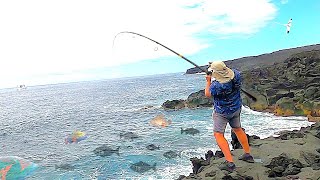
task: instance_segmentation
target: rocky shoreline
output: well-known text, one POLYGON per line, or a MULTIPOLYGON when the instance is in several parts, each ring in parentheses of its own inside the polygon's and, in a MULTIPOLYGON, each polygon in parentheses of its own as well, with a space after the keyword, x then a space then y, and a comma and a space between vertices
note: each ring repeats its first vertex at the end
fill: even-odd
MULTIPOLYGON (((254 68, 241 72, 243 82, 242 85, 244 89, 257 98, 257 102, 254 102, 243 94, 242 95, 243 104, 256 111, 265 112, 269 112, 279 116, 307 116, 310 121, 316 122, 320 120, 320 107, 320 50, 314 50, 310 51, 304 51, 293 55, 283 61, 259 68, 254 68)), ((204 96, 204 90, 200 90, 200 91, 190 94, 186 100, 168 100, 161 105, 165 109, 173 109, 175 110, 183 108, 211 107, 212 99, 208 98, 204 96)))
POLYGON ((230 173, 226 171, 221 171, 217 166, 224 161, 223 154, 218 151, 214 153, 212 151, 208 151, 204 156, 206 158, 191 158, 190 160, 193 165, 193 173, 187 176, 181 175, 178 179, 216 180, 220 179, 229 180, 264 180, 268 179, 275 180, 290 179, 313 180, 320 180, 320 123, 315 123, 310 126, 301 128, 300 130, 288 131, 281 131, 277 137, 269 137, 265 139, 261 139, 256 136, 250 136, 249 140, 251 148, 251 153, 255 159, 255 163, 248 163, 236 159, 243 153, 243 149, 237 149, 231 150, 237 167, 235 172, 230 173))
MULTIPOLYGON (((232 152, 237 168, 235 172, 229 173, 218 169, 218 165, 224 161, 223 154, 217 150, 215 153, 209 151, 201 158, 193 157, 190 160, 193 165, 192 173, 187 176, 180 175, 179 179, 207 179, 213 180, 217 179, 232 180, 246 180, 255 179, 259 180, 272 179, 283 179, 320 180, 320 50, 314 49, 315 50, 300 51, 280 60, 273 59, 268 63, 254 67, 247 64, 244 69, 240 69, 243 81, 242 86, 245 90, 257 98, 256 103, 242 93, 242 98, 243 104, 256 111, 263 112, 269 112, 279 116, 303 116, 308 117, 308 120, 315 123, 308 127, 293 131, 285 131, 279 132, 279 137, 270 137, 265 139, 255 138, 256 136, 249 137, 249 141, 251 148, 251 152, 255 159, 255 163, 247 163, 236 159, 244 152, 233 145, 232 141, 233 148, 232 152)), ((184 108, 212 107, 212 99, 205 97, 204 90, 200 90, 189 95, 186 100, 168 100, 161 105, 166 110, 178 110, 184 108)), ((237 69, 237 66, 233 67, 233 64, 240 66, 236 61, 229 63, 226 61, 229 67, 237 69)), ((187 70, 187 74, 196 73, 195 68, 187 70)))

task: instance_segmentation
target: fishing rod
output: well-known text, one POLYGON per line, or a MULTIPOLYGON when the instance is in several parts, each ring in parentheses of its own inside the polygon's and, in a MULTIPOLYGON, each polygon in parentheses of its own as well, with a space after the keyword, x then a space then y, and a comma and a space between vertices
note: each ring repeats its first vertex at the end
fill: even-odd
MULTIPOLYGON (((163 47, 177 55, 188 62, 196 67, 207 74, 208 75, 209 75, 213 72, 208 71, 208 70, 201 67, 195 63, 170 48, 160 43, 159 42, 152 39, 141 34, 129 31, 121 31, 123 32, 119 32, 114 38, 113 43, 113 47, 116 37, 120 34, 122 34, 127 33, 136 35, 147 39, 163 47)), ((246 91, 241 88, 241 91, 251 99, 254 101, 258 101, 256 100, 258 99, 246 91)))

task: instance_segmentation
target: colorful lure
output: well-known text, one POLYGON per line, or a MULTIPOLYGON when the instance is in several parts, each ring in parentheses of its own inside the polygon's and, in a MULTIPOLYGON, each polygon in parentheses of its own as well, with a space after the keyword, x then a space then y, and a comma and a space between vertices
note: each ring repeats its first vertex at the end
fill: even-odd
POLYGON ((87 137, 85 133, 81 131, 77 131, 79 130, 75 131, 71 134, 66 137, 65 140, 65 144, 77 143, 83 140, 87 139, 87 137))

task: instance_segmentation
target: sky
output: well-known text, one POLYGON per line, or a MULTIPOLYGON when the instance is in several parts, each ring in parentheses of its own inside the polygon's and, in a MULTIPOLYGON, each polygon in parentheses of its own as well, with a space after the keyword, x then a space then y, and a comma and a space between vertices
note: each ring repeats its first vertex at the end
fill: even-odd
POLYGON ((136 32, 153 39, 181 54, 199 65, 205 65, 210 61, 229 60, 242 57, 262 54, 284 49, 314 44, 319 44, 320 36, 320 1, 316 0, 195 0, 97 0, 93 1, 75 0, 57 0, 53 1, 39 0, 2 0, 0 4, 0 88, 16 87, 21 84, 28 86, 69 82, 85 81, 180 72, 184 72, 193 66, 168 50, 146 39, 132 34, 118 33, 124 31, 136 32), (285 25, 291 17, 293 20, 290 34, 286 33, 285 25))

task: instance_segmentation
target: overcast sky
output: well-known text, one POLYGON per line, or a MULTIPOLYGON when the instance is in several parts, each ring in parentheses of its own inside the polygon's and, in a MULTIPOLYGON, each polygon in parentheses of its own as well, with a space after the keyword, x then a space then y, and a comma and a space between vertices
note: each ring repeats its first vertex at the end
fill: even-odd
POLYGON ((127 34, 118 34, 113 48, 113 41, 116 34, 122 31, 130 31, 137 32, 156 40, 177 51, 187 57, 191 57, 197 63, 201 65, 213 60, 225 60, 242 56, 255 55, 285 48, 311 44, 319 42, 319 35, 310 36, 310 33, 320 34, 316 19, 319 19, 319 2, 315 0, 309 0, 303 1, 303 8, 298 0, 279 0, 275 1, 263 0, 243 0, 239 1, 229 0, 133 0, 110 0, 106 1, 60 0, 51 1, 43 0, 12 0, 8 1, 0 1, 0 88, 7 87, 12 87, 22 84, 30 85, 110 78, 158 73, 181 72, 193 66, 179 60, 181 64, 174 62, 170 68, 166 68, 171 61, 177 61, 175 55, 168 51, 145 39, 127 34), (289 39, 282 24, 288 23, 289 18, 293 18, 292 34, 293 38, 289 39), (300 36, 297 35, 299 22, 300 17, 300 36), (310 23, 313 27, 308 27, 301 23, 310 23), (273 40, 266 43, 266 39, 273 40), (314 29, 309 32, 309 28, 314 29), (298 7, 300 11, 296 11, 298 7))

